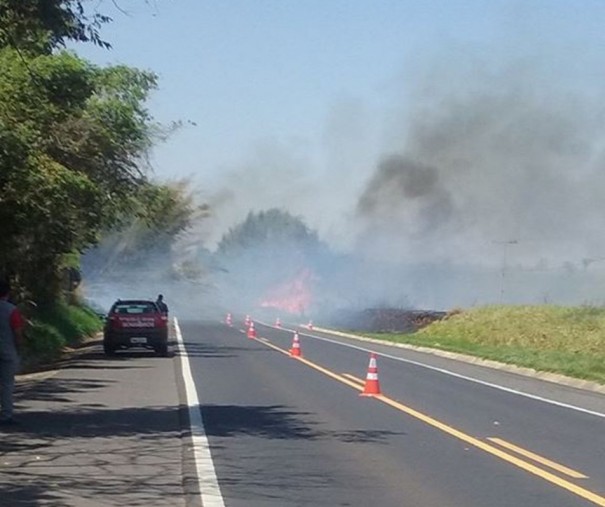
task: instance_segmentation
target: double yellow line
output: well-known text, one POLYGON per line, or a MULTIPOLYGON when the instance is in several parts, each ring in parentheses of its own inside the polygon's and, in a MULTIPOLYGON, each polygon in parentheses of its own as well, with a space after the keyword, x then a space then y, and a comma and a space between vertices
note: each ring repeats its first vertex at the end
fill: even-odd
MULTIPOLYGON (((439 430, 505 461, 527 472, 543 479, 599 506, 605 507, 605 497, 599 495, 575 484, 497 447, 494 444, 525 458, 541 464, 575 479, 586 479, 585 475, 536 454, 495 437, 488 438, 489 443, 467 434, 457 429, 388 397, 383 395, 375 395, 374 398, 439 430)), ((363 380, 346 373, 340 374, 334 372, 301 357, 293 358, 333 379, 359 391, 363 390, 363 380)), ((289 351, 275 345, 265 338, 257 338, 258 342, 290 357, 289 351)))

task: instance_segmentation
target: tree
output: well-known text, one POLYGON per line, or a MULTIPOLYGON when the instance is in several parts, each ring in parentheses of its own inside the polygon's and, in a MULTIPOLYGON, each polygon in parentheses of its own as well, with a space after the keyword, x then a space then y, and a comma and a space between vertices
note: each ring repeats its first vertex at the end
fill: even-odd
POLYGON ((229 230, 220 241, 215 255, 216 263, 220 268, 217 285, 221 287, 223 296, 233 305, 233 299, 252 305, 263 304, 263 298, 272 298, 277 293, 283 294, 289 291, 283 288, 300 283, 306 285, 314 279, 318 266, 328 254, 328 249, 318 238, 317 233, 309 228, 300 218, 278 208, 255 213, 250 212, 245 220, 229 230))
POLYGON ((38 299, 49 300, 56 294, 58 285, 58 268, 64 255, 85 249, 96 242, 102 232, 117 224, 128 214, 144 214, 141 202, 150 185, 140 167, 141 159, 153 141, 156 128, 143 105, 155 84, 155 75, 125 67, 99 68, 68 52, 24 57, 12 48, 0 49, 0 131, 0 220, 3 224, 3 241, 0 245, 0 270, 17 277, 38 299))
POLYGON ((144 171, 146 155, 153 142, 165 134, 165 130, 153 121, 146 108, 147 97, 156 88, 156 75, 126 66, 99 67, 63 49, 67 41, 88 42, 107 47, 108 43, 100 39, 99 29, 111 19, 99 13, 88 14, 83 0, 0 0, 0 171, 0 221, 3 225, 3 240, 0 244, 0 275, 12 277, 27 294, 42 303, 51 302, 60 294, 61 268, 75 269, 74 259, 101 239, 121 236, 110 232, 122 226, 132 232, 134 248, 167 250, 161 240, 175 237, 187 227, 194 210, 190 197, 177 187, 154 184, 144 171))
POLYGON ((172 266, 171 249, 177 239, 190 228, 192 224, 206 215, 208 208, 196 204, 185 180, 171 184, 146 184, 140 189, 137 198, 139 208, 137 213, 124 218, 124 224, 120 229, 107 231, 103 236, 98 246, 86 252, 83 258, 84 271, 92 276, 104 275, 122 279, 131 275, 140 276, 142 272, 152 270, 165 276, 170 274, 172 266))
POLYGON ((103 24, 108 23, 112 19, 99 13, 88 15, 85 11, 84 2, 77 0, 0 0, 0 47, 10 47, 34 54, 48 54, 54 49, 64 45, 67 40, 79 42, 90 42, 108 48, 110 44, 100 38, 99 30, 103 24))
POLYGON ((276 209, 256 213, 250 212, 245 220, 232 228, 222 237, 217 248, 217 255, 227 257, 238 256, 254 250, 296 248, 308 251, 319 249, 320 243, 317 234, 308 228, 302 220, 285 211, 276 209))

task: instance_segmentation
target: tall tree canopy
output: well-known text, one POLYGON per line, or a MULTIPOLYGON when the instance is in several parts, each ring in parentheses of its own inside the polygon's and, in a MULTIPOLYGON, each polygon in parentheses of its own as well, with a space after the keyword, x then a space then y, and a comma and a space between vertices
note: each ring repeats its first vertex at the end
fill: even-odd
POLYGON ((101 26, 110 21, 109 17, 99 13, 87 14, 85 8, 85 2, 78 0, 0 0, 0 48, 8 46, 32 53, 50 53, 54 48, 64 45, 67 40, 82 42, 91 42, 108 48, 110 44, 102 40, 99 33, 101 26))
POLYGON ((161 129, 153 120, 146 107, 146 101, 156 86, 156 77, 153 73, 124 66, 99 67, 60 47, 68 40, 87 41, 103 45, 97 29, 109 19, 99 14, 88 17, 80 0, 0 0, 0 161, 0 223, 3 227, 0 245, 0 276, 11 276, 31 295, 41 301, 52 301, 58 294, 60 269, 65 259, 94 245, 111 228, 137 220, 157 230, 176 232, 186 226, 189 203, 171 189, 151 182, 143 169, 145 156, 161 129))
POLYGON ((105 235, 98 246, 86 252, 82 259, 84 271, 92 277, 98 277, 120 279, 140 278, 142 274, 151 270, 160 277, 168 277, 174 274, 172 270, 172 247, 176 239, 189 229, 190 225, 207 214, 206 206, 197 206, 185 180, 176 183, 159 186, 146 186, 138 195, 139 209, 137 213, 129 216, 129 220, 121 229, 111 231, 105 235))
POLYGON ((300 218, 280 209, 271 209, 266 211, 250 212, 246 219, 229 230, 220 241, 215 256, 215 262, 222 269, 216 274, 224 296, 227 300, 236 298, 241 301, 256 305, 264 297, 269 297, 279 286, 295 284, 303 276, 307 284, 313 279, 313 275, 329 253, 327 248, 318 238, 317 233, 309 228, 300 218))
POLYGON ((228 257, 243 255, 253 250, 261 250, 274 249, 281 250, 292 247, 306 251, 312 251, 320 248, 320 243, 316 232, 311 230, 300 218, 280 209, 271 209, 266 211, 250 212, 245 220, 230 229, 221 239, 217 248, 217 255, 228 257))

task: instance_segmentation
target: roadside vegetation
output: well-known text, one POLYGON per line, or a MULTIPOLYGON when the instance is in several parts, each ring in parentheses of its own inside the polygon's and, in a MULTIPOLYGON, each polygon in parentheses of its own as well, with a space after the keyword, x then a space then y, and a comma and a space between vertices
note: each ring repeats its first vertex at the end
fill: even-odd
POLYGON ((55 359, 62 348, 99 329, 100 319, 75 302, 74 293, 80 282, 79 266, 81 254, 115 232, 135 224, 144 236, 170 237, 187 228, 193 207, 181 189, 154 181, 148 174, 147 154, 155 142, 163 140, 170 130, 155 122, 147 110, 146 102, 158 84, 153 72, 120 65, 100 67, 65 49, 67 42, 90 43, 108 47, 99 34, 101 27, 111 19, 98 13, 87 14, 102 5, 74 0, 0 0, 0 173, 0 221, 2 228, 0 247, 0 277, 11 280, 14 301, 24 308, 31 324, 28 330, 27 356, 33 360, 55 359))
POLYGON ((22 352, 25 370, 30 370, 42 364, 48 363, 59 359, 67 347, 75 347, 81 344, 86 337, 92 336, 102 329, 102 319, 90 309, 84 306, 59 302, 57 304, 38 313, 32 318, 28 327, 27 338, 22 352))
POLYGON ((407 334, 378 333, 366 335, 374 338, 461 353, 538 370, 558 373, 582 379, 592 380, 605 384, 605 309, 593 307, 562 307, 546 306, 491 306, 451 312, 444 320, 436 321, 413 333, 407 334))

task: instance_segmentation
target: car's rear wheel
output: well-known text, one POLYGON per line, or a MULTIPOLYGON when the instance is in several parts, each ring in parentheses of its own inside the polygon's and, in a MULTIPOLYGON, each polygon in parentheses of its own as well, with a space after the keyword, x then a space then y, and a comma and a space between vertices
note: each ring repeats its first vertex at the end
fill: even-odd
POLYGON ((167 344, 163 344, 156 347, 155 350, 158 355, 162 357, 167 357, 168 355, 168 346, 167 344))
POLYGON ((103 343, 103 347, 104 353, 106 356, 114 356, 116 351, 116 349, 107 342, 104 341, 103 343))

